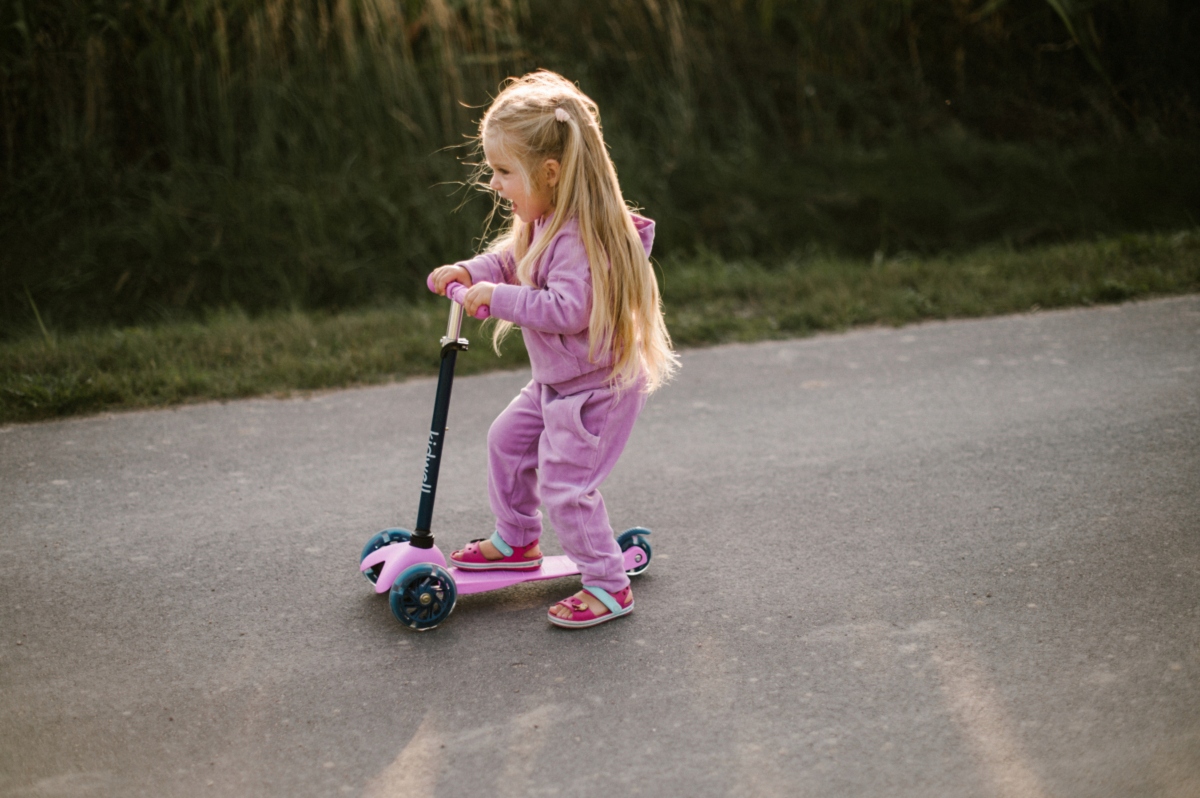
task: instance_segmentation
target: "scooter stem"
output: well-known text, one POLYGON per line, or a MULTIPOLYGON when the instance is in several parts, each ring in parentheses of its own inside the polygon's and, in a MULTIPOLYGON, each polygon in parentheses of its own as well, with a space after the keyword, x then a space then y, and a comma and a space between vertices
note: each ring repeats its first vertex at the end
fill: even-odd
POLYGON ((452 302, 446 332, 441 341, 441 362, 431 430, 427 446, 425 467, 416 525, 410 541, 412 548, 431 549, 434 544, 434 535, 430 532, 439 471, 444 442, 457 353, 468 349, 469 342, 460 336, 464 310, 458 302, 452 302))
POLYGON ((449 341, 462 341, 464 350, 468 341, 460 338, 463 319, 463 307, 457 302, 452 301, 447 326, 446 334, 441 340, 441 344, 444 348, 449 341))

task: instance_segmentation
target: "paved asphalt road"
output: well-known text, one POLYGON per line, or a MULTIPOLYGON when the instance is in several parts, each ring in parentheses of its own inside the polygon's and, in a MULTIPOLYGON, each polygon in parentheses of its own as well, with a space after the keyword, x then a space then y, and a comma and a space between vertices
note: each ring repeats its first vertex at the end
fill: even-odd
MULTIPOLYGON (((637 612, 591 631, 558 631, 543 620, 546 606, 577 588, 574 578, 464 598, 442 628, 421 635, 402 628, 357 572, 359 548, 376 528, 413 523, 434 384, 427 380, 285 400, 267 399, 0 428, 0 796, 914 796, 1200 796, 1200 296, 1146 303, 688 351, 680 378, 653 399, 605 492, 615 524, 653 528, 654 564, 636 583, 637 612)), ((484 453, 486 427, 528 377, 522 372, 463 378, 456 385, 435 528, 445 549, 489 531, 484 453)), ((491 357, 482 345, 465 357, 491 357)))

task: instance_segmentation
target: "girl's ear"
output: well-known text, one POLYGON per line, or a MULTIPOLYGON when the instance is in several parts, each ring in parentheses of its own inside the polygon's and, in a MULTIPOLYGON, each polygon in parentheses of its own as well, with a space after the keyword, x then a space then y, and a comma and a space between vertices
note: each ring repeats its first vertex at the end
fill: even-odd
POLYGON ((547 159, 543 165, 543 169, 545 182, 548 187, 553 188, 557 183, 559 178, 560 162, 554 159, 547 159))

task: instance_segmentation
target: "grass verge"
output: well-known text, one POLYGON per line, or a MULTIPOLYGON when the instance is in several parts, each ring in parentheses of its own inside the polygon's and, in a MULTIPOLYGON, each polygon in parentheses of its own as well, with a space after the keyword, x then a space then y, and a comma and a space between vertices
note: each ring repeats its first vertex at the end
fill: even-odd
MULTIPOLYGON (((1200 230, 1167 235, 1141 235, 1025 250, 985 249, 963 255, 862 260, 820 255, 798 257, 777 268, 707 256, 663 263, 661 276, 669 326, 678 346, 690 346, 797 336, 867 324, 899 325, 926 319, 981 316, 1200 291, 1200 230)), ((0 345, 0 423, 31 421, 114 409, 139 408, 384 382, 410 376, 436 374, 445 304, 433 301, 332 314, 291 313, 252 318, 238 312, 213 313, 204 322, 93 331, 57 336, 49 331, 0 345)), ((466 374, 527 363, 518 335, 511 337, 502 359, 485 350, 459 360, 459 373, 466 374)), ((487 332, 469 320, 465 333, 481 351, 487 349, 487 332)))

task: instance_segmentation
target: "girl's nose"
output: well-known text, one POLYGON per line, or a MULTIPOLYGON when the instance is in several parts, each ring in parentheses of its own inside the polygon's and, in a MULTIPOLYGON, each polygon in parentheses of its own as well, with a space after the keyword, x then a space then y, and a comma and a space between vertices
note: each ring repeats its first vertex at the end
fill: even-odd
POLYGON ((497 174, 493 174, 489 182, 489 187, 493 190, 499 192, 499 182, 497 174))

